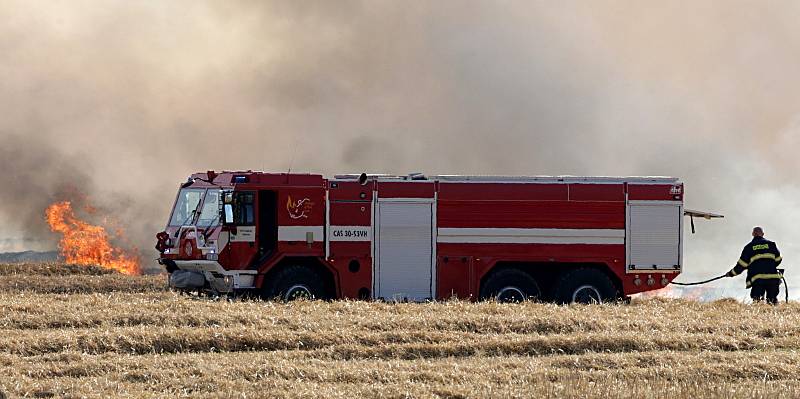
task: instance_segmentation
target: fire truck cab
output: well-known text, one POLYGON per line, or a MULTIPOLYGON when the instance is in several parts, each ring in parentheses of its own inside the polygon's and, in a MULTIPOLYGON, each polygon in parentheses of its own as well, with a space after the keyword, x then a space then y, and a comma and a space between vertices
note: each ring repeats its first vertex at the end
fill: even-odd
POLYGON ((666 177, 481 176, 369 175, 341 175, 328 179, 316 174, 211 171, 192 175, 179 190, 165 230, 157 235, 161 263, 168 269, 172 288, 221 294, 256 293, 265 298, 289 300, 301 297, 379 299, 401 301, 443 300, 454 297, 474 300, 492 298, 507 301, 535 299, 564 303, 606 301, 664 287, 682 271, 684 185, 678 179, 666 177))

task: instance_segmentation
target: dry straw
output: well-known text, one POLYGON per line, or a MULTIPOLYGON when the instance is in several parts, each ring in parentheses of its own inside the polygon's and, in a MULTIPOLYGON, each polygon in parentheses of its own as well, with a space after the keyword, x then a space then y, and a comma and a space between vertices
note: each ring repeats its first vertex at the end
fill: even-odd
POLYGON ((622 397, 634 398, 793 397, 800 387, 796 377, 800 372, 800 305, 794 303, 781 307, 749 306, 730 300, 705 303, 678 300, 650 299, 626 305, 563 306, 530 303, 512 304, 452 302, 419 304, 392 304, 354 301, 278 303, 255 301, 216 301, 178 295, 164 290, 164 276, 134 277, 50 265, 0 266, 0 331, 0 385, 11 395, 74 397, 142 396, 185 397, 622 397))

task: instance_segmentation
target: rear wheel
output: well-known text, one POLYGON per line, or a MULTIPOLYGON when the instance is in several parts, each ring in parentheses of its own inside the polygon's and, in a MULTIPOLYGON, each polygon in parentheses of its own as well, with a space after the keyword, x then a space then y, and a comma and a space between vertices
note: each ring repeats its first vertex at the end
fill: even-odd
POLYGON ((617 290, 613 283, 607 275, 599 270, 586 268, 581 268, 565 273, 561 278, 556 288, 556 300, 560 303, 598 303, 611 301, 617 298, 617 290))
POLYGON ((278 299, 284 301, 290 301, 300 299, 324 299, 326 291, 321 278, 314 270, 304 266, 289 266, 279 271, 268 279, 270 280, 265 282, 262 291, 262 296, 266 299, 278 299))
POLYGON ((520 302, 526 300, 537 300, 540 296, 541 292, 535 279, 525 272, 515 269, 505 269, 496 272, 490 275, 480 289, 480 300, 495 299, 500 302, 520 302))

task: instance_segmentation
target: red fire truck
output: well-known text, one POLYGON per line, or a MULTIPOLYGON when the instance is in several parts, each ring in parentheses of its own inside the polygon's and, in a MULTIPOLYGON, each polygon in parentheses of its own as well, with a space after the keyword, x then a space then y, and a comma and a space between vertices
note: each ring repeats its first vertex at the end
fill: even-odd
POLYGON ((516 300, 535 299, 565 303, 615 300, 636 293, 663 288, 682 271, 683 215, 712 217, 716 215, 683 210, 684 186, 678 179, 665 177, 484 176, 366 175, 341 175, 328 179, 316 174, 211 171, 193 175, 181 186, 165 230, 157 235, 160 260, 170 274, 170 286, 182 290, 196 290, 219 294, 256 293, 266 298, 352 298, 418 301, 450 298, 516 300))

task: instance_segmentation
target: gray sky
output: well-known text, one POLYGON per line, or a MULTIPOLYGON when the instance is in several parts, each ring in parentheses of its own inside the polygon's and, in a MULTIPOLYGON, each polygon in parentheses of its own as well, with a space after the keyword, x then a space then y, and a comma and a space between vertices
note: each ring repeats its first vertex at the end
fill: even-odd
MULTIPOLYGON (((653 1, 531 2, 429 1, 141 2, 119 1, 28 2, 0 1, 0 103, 1 182, 7 187, 0 195, 0 243, 6 249, 26 247, 48 248, 56 241, 42 220, 43 207, 55 199, 86 198, 129 228, 129 238, 151 259, 152 235, 163 227, 177 185, 191 172, 212 169, 250 169, 310 171, 328 174, 364 171, 398 173, 633 175, 674 175, 687 183, 687 207, 724 212, 723 222, 698 223, 698 235, 687 236, 684 280, 722 273, 733 264, 753 225, 764 225, 768 237, 777 240, 790 267, 798 256, 796 199, 800 190, 795 174, 800 131, 800 3, 789 1, 653 1)), ((722 282, 738 289, 745 285, 741 280, 722 282)))

